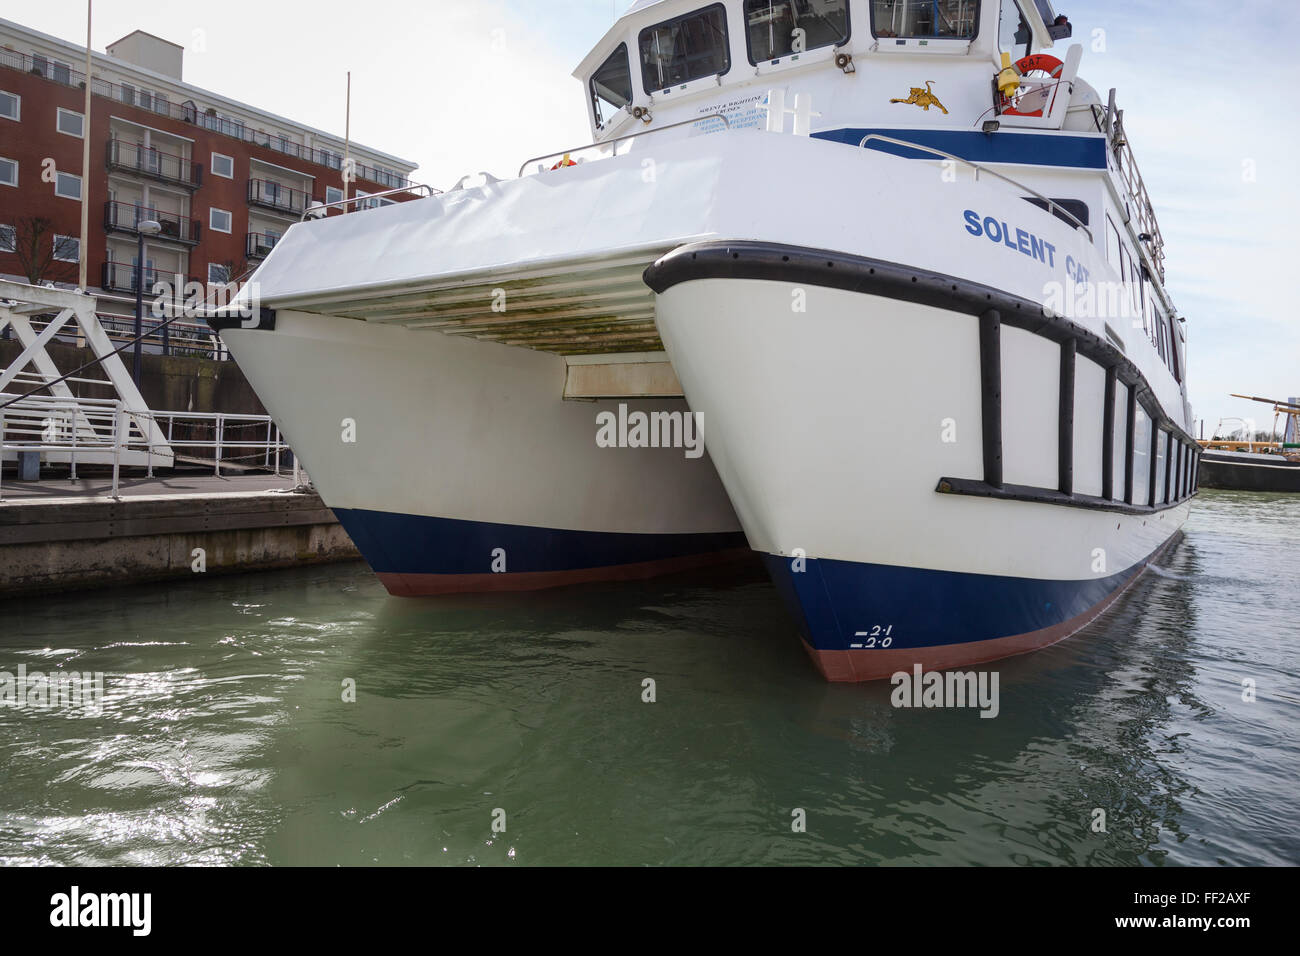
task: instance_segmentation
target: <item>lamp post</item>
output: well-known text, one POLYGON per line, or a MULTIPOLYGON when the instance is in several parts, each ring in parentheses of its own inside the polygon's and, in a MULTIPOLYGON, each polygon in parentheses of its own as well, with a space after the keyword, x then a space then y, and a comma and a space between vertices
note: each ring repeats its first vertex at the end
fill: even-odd
POLYGON ((133 379, 138 389, 141 377, 143 321, 143 290, 145 279, 145 239, 159 234, 162 228, 160 222, 153 220, 144 220, 137 223, 138 243, 137 265, 135 278, 136 294, 134 333, 135 339, 133 353, 133 379))

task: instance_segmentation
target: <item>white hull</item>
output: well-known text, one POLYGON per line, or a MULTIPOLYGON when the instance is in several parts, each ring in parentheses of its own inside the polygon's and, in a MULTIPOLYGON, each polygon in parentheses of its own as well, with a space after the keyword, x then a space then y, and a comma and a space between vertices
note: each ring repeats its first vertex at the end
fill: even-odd
MULTIPOLYGON (((396 593, 492 588, 530 588, 604 576, 635 576, 655 561, 670 568, 745 545, 735 515, 708 456, 688 458, 682 448, 603 448, 596 445, 597 414, 620 403, 562 401, 566 363, 558 356, 494 344, 281 310, 274 333, 230 328, 223 337, 306 467, 326 504, 336 511, 366 557, 396 593), (548 555, 546 538, 565 533, 597 537, 555 542, 548 555), (570 551, 585 541, 593 548, 589 560, 570 551), (399 527, 400 540, 380 540, 399 527)), ((681 399, 628 404, 686 412, 681 399)))

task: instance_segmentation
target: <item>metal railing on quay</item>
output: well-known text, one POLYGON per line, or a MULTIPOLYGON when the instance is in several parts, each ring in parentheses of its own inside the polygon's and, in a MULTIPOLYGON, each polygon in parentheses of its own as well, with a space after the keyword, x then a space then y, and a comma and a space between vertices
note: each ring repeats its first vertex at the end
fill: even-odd
MULTIPOLYGON (((6 453, 66 456, 72 481, 77 479, 77 464, 112 464, 112 497, 119 497, 121 468, 142 459, 151 478, 156 465, 175 466, 180 458, 178 450, 191 450, 193 454, 184 456, 184 464, 212 466, 215 477, 222 477, 222 469, 249 469, 281 474, 284 456, 293 454, 270 416, 129 409, 121 400, 30 396, 0 407, 0 462, 6 453), (146 423, 156 426, 165 441, 150 438, 146 423)), ((296 484, 303 484, 296 456, 292 456, 296 484)), ((0 394, 0 403, 13 396, 0 394)))

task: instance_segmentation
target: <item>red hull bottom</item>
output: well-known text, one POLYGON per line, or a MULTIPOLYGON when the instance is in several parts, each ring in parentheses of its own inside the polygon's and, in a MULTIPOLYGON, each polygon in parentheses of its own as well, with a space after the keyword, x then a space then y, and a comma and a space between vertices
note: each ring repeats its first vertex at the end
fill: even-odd
POLYGON ((642 580, 665 575, 754 559, 754 553, 746 547, 638 563, 559 571, 459 574, 426 574, 380 573, 376 576, 393 596, 410 597, 448 594, 533 591, 588 583, 642 580))
POLYGON ((1056 625, 1028 633, 987 640, 911 649, 884 649, 816 650, 804 640, 803 645, 824 677, 831 682, 857 682, 886 679, 901 671, 910 673, 917 663, 925 671, 956 669, 993 661, 1044 648, 1068 638, 1096 619, 1138 579, 1148 564, 1164 553, 1181 535, 1174 535, 1164 546, 1108 596, 1083 613, 1056 625))

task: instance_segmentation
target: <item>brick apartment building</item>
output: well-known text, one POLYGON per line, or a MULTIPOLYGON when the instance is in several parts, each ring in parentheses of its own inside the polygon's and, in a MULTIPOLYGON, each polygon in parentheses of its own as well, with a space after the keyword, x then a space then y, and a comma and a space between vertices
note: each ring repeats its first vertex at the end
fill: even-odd
MULTIPOLYGON (((205 284, 234 278, 263 259, 310 202, 344 199, 343 139, 182 82, 183 48, 138 30, 92 56, 92 111, 88 130, 83 116, 85 48, 0 19, 0 275, 24 277, 17 248, 31 237, 31 217, 46 217, 52 226, 41 241, 55 256, 40 280, 76 284, 79 255, 86 255, 90 289, 132 296, 137 278, 138 221, 159 221, 162 233, 145 241, 144 287, 179 276, 205 284), (79 249, 82 191, 90 207, 89 249, 79 249), (91 136, 90 169, 82 171, 83 137, 91 136)), ((356 166, 350 195, 370 205, 393 201, 372 194, 409 186, 415 164, 352 142, 349 153, 356 166)))

